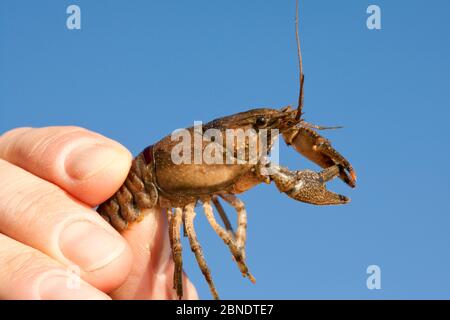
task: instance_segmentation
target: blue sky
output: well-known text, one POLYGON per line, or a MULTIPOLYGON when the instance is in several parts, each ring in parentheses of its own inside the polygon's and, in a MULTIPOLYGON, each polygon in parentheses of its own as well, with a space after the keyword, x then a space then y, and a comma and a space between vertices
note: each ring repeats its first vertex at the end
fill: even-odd
MULTIPOLYGON (((331 183, 329 188, 352 197, 351 204, 335 207, 318 207, 296 202, 279 193, 274 185, 261 185, 242 195, 249 213, 247 261, 258 283, 254 285, 241 277, 228 252, 200 214, 197 223, 198 234, 222 298, 339 298, 375 299, 386 298, 450 298, 450 195, 449 106, 450 44, 448 18, 450 2, 446 0, 384 1, 343 1, 301 0, 300 27, 305 76, 305 119, 321 125, 343 125, 345 129, 323 132, 352 163, 358 174, 358 187, 352 191, 339 181, 331 183), (379 4, 382 15, 382 30, 368 30, 366 26, 368 4, 379 4), (381 267, 381 290, 368 290, 366 286, 366 268, 373 263, 381 267)), ((79 125, 101 133, 121 142, 135 154, 177 128, 192 126, 194 120, 207 120, 261 106, 278 108, 296 102, 298 91, 298 74, 294 30, 295 1, 217 1, 205 0, 183 1, 49 1, 0 0, 0 132, 20 126, 79 125), (82 30, 68 30, 66 9, 71 3, 81 7, 82 30)), ((203 298, 211 297, 190 250, 184 250, 185 268, 203 298)), ((318 168, 281 143, 280 162, 293 169, 318 168)))

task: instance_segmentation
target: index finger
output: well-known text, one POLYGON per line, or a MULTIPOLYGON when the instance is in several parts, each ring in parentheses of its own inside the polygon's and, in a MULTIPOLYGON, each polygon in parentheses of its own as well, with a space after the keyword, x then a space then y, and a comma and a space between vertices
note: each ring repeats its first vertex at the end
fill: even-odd
POLYGON ((78 127, 45 127, 43 128, 21 128, 12 130, 0 136, 0 158, 16 165, 44 179, 57 185, 84 203, 94 206, 102 202, 112 195, 121 185, 125 180, 131 165, 131 153, 119 143, 91 131, 78 127))

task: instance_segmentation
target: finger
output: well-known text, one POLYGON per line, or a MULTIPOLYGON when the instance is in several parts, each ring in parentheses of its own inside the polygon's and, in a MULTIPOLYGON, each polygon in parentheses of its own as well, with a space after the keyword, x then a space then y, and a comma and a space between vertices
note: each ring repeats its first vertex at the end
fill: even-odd
POLYGON ((69 269, 65 268, 60 264, 38 251, 0 234, 0 299, 19 299, 23 300, 38 299, 110 299, 107 295, 82 280, 69 269))
MULTIPOLYGON (((120 288, 111 293, 112 299, 178 299, 176 292, 173 288, 173 277, 174 265, 169 241, 168 232, 165 214, 162 213, 160 209, 152 209, 146 213, 145 217, 141 222, 133 224, 123 234, 129 243, 133 253, 133 263, 132 270, 128 279, 120 288)), ((198 299, 197 290, 183 272, 183 277, 184 299, 198 299)))
POLYGON ((67 195, 62 189, 29 173, 4 160, 0 160, 0 180, 2 184, 0 191, 0 232, 12 238, 44 253, 66 266, 74 264, 79 266, 82 272, 82 277, 91 284, 104 291, 109 291, 120 285, 126 278, 131 267, 131 253, 125 240, 107 223, 98 214, 67 195))
POLYGON ((125 179, 131 164, 131 156, 128 150, 118 143, 96 133, 77 127, 46 127, 37 129, 27 128, 20 128, 7 132, 0 137, 0 158, 12 163, 36 175, 61 187, 80 200, 93 206, 102 202, 112 195, 120 186, 125 179))

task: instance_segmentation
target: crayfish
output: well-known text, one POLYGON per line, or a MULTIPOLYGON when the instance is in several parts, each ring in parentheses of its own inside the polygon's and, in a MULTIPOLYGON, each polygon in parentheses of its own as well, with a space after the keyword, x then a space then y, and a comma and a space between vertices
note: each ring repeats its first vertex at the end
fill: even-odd
POLYGON ((98 207, 97 211, 119 231, 125 230, 130 224, 140 221, 147 209, 159 207, 167 213, 170 240, 174 265, 174 287, 179 298, 183 296, 182 279, 182 257, 180 229, 183 226, 193 252, 214 297, 219 298, 194 228, 195 208, 196 204, 201 203, 208 222, 228 247, 243 276, 255 281, 247 266, 245 249, 246 241, 247 215, 244 204, 236 195, 242 193, 260 183, 274 183, 279 191, 296 200, 316 205, 335 205, 349 203, 349 198, 326 189, 326 182, 338 177, 351 187, 355 187, 356 175, 350 163, 337 151, 331 146, 330 142, 319 134, 316 130, 326 128, 309 124, 302 117, 304 79, 298 32, 298 2, 297 0, 296 21, 296 33, 300 72, 300 91, 297 109, 289 106, 280 109, 260 108, 216 119, 200 127, 196 126, 184 130, 189 142, 180 148, 179 140, 173 134, 146 148, 133 160, 131 169, 123 185, 113 196, 98 207), (279 135, 302 155, 323 168, 319 173, 309 170, 290 170, 270 161, 268 155, 279 135), (237 227, 235 232, 219 200, 219 198, 231 205, 237 213, 237 227), (183 161, 197 155, 202 157, 206 154, 212 155, 213 161, 183 161), (237 134, 228 140, 229 133, 239 131, 252 132, 240 140, 237 134), (215 218, 213 206, 216 208, 223 222, 224 228, 215 218), (183 159, 175 159, 174 155, 182 155, 183 159), (225 144, 222 137, 227 137, 225 144))

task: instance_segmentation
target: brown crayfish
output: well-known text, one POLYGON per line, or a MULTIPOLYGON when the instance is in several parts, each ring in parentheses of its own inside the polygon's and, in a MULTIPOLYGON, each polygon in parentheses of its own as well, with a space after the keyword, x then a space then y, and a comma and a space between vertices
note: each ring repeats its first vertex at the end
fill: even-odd
POLYGON ((228 247, 243 276, 255 281, 246 264, 245 253, 247 218, 245 206, 236 196, 262 182, 269 183, 274 182, 279 190, 295 200, 317 205, 334 205, 348 203, 349 199, 326 189, 326 183, 337 176, 351 187, 355 187, 356 174, 349 162, 331 146, 330 142, 315 131, 324 128, 307 123, 302 117, 304 75, 302 71, 302 63, 298 33, 298 0, 297 3, 296 31, 300 70, 300 90, 298 107, 294 109, 288 106, 280 110, 267 108, 255 109, 214 120, 204 125, 198 130, 195 126, 184 130, 191 136, 187 149, 181 151, 184 156, 208 152, 223 162, 174 162, 174 148, 178 148, 179 142, 170 135, 148 147, 135 158, 127 178, 122 186, 113 196, 98 207, 97 211, 119 231, 126 229, 130 223, 141 221, 144 209, 159 207, 166 211, 169 223, 169 234, 175 268, 173 283, 178 296, 182 298, 182 257, 180 237, 180 227, 183 225, 192 250, 214 297, 218 299, 218 295, 194 229, 195 205, 201 201, 208 222, 228 247), (305 170, 292 171, 268 160, 267 154, 271 149, 278 135, 281 135, 286 143, 293 146, 299 153, 323 168, 320 172, 305 170), (219 198, 230 204, 237 211, 237 229, 234 231, 220 203, 219 198), (240 139, 236 136, 224 143, 216 136, 225 135, 234 130, 249 130, 252 134, 240 139), (224 227, 216 221, 212 204, 216 208, 223 222, 224 227), (256 144, 258 152, 252 153, 250 148, 256 144), (266 144, 261 143, 264 134, 266 144), (239 158, 240 150, 244 156, 239 158))

